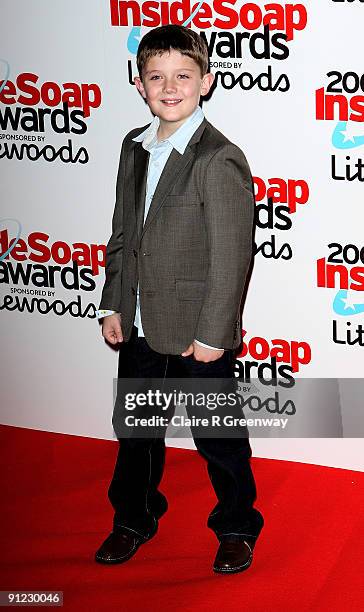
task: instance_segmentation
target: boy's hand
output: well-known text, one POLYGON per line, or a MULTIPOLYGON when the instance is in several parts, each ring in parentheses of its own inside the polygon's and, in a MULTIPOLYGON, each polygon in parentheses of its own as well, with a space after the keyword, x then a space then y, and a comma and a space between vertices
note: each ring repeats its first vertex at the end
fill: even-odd
POLYGON ((220 358, 224 354, 224 349, 218 350, 214 349, 210 349, 202 346, 195 342, 194 342, 180 355, 184 356, 188 356, 193 354, 195 359, 202 362, 206 363, 214 361, 220 358))
POLYGON ((114 313, 103 318, 102 325, 102 334, 105 339, 111 344, 115 345, 115 344, 123 342, 123 338, 121 326, 121 317, 120 313, 114 313))

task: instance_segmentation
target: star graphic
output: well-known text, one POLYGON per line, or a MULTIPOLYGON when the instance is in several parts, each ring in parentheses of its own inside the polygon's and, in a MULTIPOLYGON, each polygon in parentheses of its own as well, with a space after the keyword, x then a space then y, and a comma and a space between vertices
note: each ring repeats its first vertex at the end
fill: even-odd
POLYGON ((348 292, 346 297, 341 299, 344 304, 344 310, 348 309, 349 308, 355 308, 356 302, 354 296, 348 292))
POLYGON ((355 136, 353 132, 352 126, 347 125, 346 129, 340 132, 344 137, 343 143, 344 141, 344 143, 348 141, 355 143, 355 136))
POLYGON ((336 126, 333 132, 332 137, 332 143, 335 148, 340 149, 350 149, 359 147, 364 145, 364 134, 358 134, 358 130, 361 129, 359 125, 354 125, 355 122, 339 121, 336 126))
POLYGON ((335 313, 341 316, 351 317, 352 316, 364 313, 364 301, 359 301, 363 299, 362 298, 361 292, 344 290, 340 289, 336 294, 333 303, 333 309, 335 313))

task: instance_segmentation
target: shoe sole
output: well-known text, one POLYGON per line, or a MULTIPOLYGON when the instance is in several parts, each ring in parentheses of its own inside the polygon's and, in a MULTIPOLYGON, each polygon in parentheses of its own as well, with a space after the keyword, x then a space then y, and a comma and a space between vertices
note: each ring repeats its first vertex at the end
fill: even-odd
POLYGON ((214 566, 213 569, 214 573, 229 574, 238 573, 243 571, 247 569, 251 566, 253 559, 253 557, 249 557, 251 558, 244 564, 230 569, 224 568, 218 568, 214 566))

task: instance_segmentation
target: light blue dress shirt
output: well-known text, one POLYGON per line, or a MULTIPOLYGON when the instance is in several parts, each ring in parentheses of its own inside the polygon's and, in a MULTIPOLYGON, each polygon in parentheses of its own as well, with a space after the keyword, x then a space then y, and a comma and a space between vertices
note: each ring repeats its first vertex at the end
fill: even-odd
MULTIPOLYGON (((140 134, 132 140, 142 143, 143 148, 149 152, 149 158, 146 189, 144 217, 144 223, 147 216, 153 196, 163 170, 171 152, 175 148, 181 155, 184 153, 188 143, 196 130, 200 125, 204 118, 204 114, 199 105, 194 111, 174 133, 164 140, 158 140, 157 132, 160 124, 159 118, 156 115, 150 125, 140 134)), ((144 337, 144 333, 141 319, 139 297, 139 292, 137 289, 137 299, 135 319, 134 323, 138 330, 138 335, 144 337)), ((99 318, 113 313, 113 311, 104 311, 97 311, 96 316, 99 318)), ((196 340, 201 345, 210 348, 215 348, 201 342, 196 340)))

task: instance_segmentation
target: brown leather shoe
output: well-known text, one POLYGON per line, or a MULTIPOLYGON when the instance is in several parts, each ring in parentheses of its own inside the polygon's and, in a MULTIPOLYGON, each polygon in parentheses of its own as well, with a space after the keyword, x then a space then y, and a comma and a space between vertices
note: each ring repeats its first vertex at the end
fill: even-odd
POLYGON ((213 571, 219 573, 235 573, 243 571, 249 568, 253 559, 253 550, 255 543, 249 543, 245 540, 239 539, 233 536, 231 537, 227 536, 221 539, 219 548, 213 566, 213 571))
POLYGON ((110 564, 123 563, 130 559, 137 551, 140 545, 148 540, 131 531, 125 531, 123 532, 113 532, 109 535, 95 554, 95 561, 101 563, 110 564))

